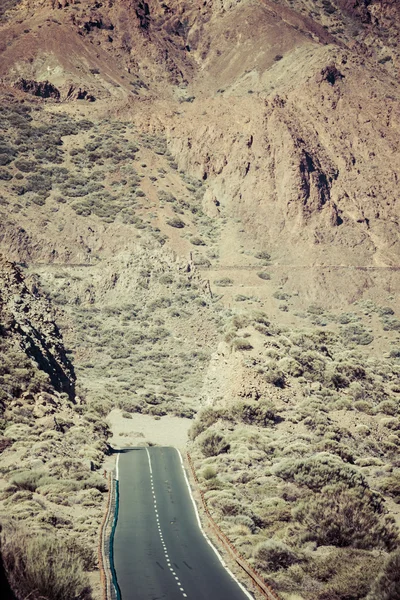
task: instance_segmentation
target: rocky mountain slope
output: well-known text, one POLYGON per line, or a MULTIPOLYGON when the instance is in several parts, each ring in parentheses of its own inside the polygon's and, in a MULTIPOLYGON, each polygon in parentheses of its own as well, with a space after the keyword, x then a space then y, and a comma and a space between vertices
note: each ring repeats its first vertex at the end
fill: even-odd
POLYGON ((93 571, 96 567, 97 529, 102 518, 103 494, 107 489, 107 483, 100 475, 93 472, 100 468, 106 449, 107 426, 96 417, 91 418, 84 404, 74 394, 75 376, 70 360, 66 356, 62 338, 54 319, 54 314, 48 301, 38 293, 34 280, 26 282, 20 270, 4 259, 1 259, 1 398, 0 479, 1 557, 10 589, 10 598, 23 598, 28 593, 41 595, 55 593, 50 581, 61 590, 69 589, 71 593, 84 593, 90 598, 89 585, 82 570, 93 571), (47 578, 40 576, 45 553, 58 553, 61 557, 64 551, 71 552, 71 558, 52 567, 49 560, 47 578), (71 571, 75 571, 74 584, 60 581, 63 576, 72 577, 71 571), (59 567, 60 571, 58 584, 56 571, 59 567))
MULTIPOLYGON (((119 406, 127 419, 135 410, 161 419, 165 413, 194 417, 192 451, 213 514, 242 550, 285 599, 389 599, 380 582, 389 580, 397 559, 399 406, 399 213, 397 195, 399 171, 398 2, 386 0, 221 0, 160 2, 132 0, 91 1, 11 0, 3 5, 0 17, 0 251, 20 269, 5 263, 2 290, 7 344, 17 344, 25 367, 43 387, 31 394, 28 383, 14 384, 19 373, 6 373, 4 406, 23 426, 9 453, 25 445, 51 409, 72 425, 61 433, 39 466, 40 476, 59 477, 53 458, 67 443, 67 455, 78 452, 81 424, 92 433, 80 456, 99 468, 109 409, 119 406), (341 533, 315 533, 315 516, 328 506, 341 533)), ((33 497, 71 521, 68 491, 57 490, 55 504, 46 484, 36 485, 33 497)), ((102 498, 86 482, 79 493, 90 493, 93 508, 85 529, 89 547, 95 537, 102 498)), ((63 527, 72 539, 83 525, 81 521, 63 527)))

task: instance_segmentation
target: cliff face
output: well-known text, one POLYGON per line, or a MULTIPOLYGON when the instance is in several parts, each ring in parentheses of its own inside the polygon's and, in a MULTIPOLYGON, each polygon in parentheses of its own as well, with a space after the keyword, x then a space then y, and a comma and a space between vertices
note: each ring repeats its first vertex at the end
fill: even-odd
POLYGON ((228 97, 206 103, 209 120, 201 127, 195 110, 187 109, 192 118, 177 124, 171 136, 175 134, 174 145, 183 165, 187 164, 207 178, 221 204, 242 218, 250 231, 271 248, 280 246, 280 235, 286 235, 286 244, 281 250, 289 261, 310 260, 316 263, 366 265, 396 265, 399 250, 397 234, 398 210, 395 191, 399 168, 398 159, 399 110, 397 94, 389 76, 377 69, 369 71, 370 77, 380 82, 372 93, 366 69, 361 60, 329 48, 315 52, 311 60, 306 50, 290 54, 261 77, 256 72, 246 82, 257 97, 250 101, 243 95, 240 99, 228 92, 228 97), (273 88, 273 92, 265 98, 263 91, 273 88), (226 117, 228 104, 234 119, 226 117), (212 113, 219 115, 218 126, 213 120, 212 113), (288 78, 282 82, 281 77, 284 72, 288 78), (227 125, 222 132, 221 121, 227 125))
POLYGON ((66 355, 61 334, 55 322, 55 316, 48 301, 44 298, 39 296, 35 285, 32 281, 29 289, 19 268, 1 257, 0 262, 0 315, 2 327, 1 331, 3 339, 12 341, 13 345, 20 348, 33 362, 39 369, 48 375, 49 381, 56 391, 67 393, 70 398, 74 398, 75 375, 72 364, 66 355))

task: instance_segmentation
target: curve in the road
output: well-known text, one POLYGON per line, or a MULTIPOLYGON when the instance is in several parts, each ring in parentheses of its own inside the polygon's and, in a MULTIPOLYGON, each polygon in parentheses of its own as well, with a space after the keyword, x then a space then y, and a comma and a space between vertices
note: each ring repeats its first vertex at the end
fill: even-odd
POLYGON ((180 454, 175 448, 152 447, 122 450, 117 459, 117 477, 119 481, 119 510, 113 545, 113 554, 116 576, 121 600, 181 600, 185 598, 192 600, 247 600, 253 598, 227 568, 222 559, 203 531, 180 454))

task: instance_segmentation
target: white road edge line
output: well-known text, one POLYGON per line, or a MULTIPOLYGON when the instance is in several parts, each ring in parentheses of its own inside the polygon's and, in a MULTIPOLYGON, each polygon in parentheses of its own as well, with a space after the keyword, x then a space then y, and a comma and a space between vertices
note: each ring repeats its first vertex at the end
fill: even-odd
POLYGON ((207 542, 211 547, 217 556, 222 565, 248 598, 251 600, 254 600, 254 598, 245 588, 239 581, 228 567, 221 556, 216 548, 210 540, 204 530, 201 523, 199 514, 196 503, 194 499, 192 491, 185 469, 183 459, 181 453, 178 448, 175 448, 179 456, 183 473, 189 492, 194 508, 197 519, 198 525, 201 532, 205 538, 207 542))
POLYGON ((118 453, 116 461, 116 470, 115 477, 116 481, 119 481, 119 465, 120 453, 118 453))

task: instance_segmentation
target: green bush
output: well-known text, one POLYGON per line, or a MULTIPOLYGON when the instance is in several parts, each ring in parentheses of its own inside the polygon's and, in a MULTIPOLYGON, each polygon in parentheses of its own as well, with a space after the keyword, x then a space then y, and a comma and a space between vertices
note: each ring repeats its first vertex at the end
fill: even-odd
POLYGON ((26 178, 26 182, 25 186, 27 191, 32 191, 47 196, 52 187, 52 179, 49 173, 44 171, 44 172, 36 174, 30 175, 26 178))
POLYGON ((384 315, 382 318, 383 329, 386 331, 400 331, 400 320, 390 315, 384 315))
POLYGON ((337 318, 337 322, 344 325, 347 324, 360 320, 360 317, 354 313, 348 312, 349 313, 344 313, 340 314, 337 318))
POLYGON ((11 180, 13 177, 13 175, 6 169, 1 169, 0 167, 0 180, 7 181, 11 180))
POLYGON ((171 193, 164 190, 159 190, 157 194, 160 201, 163 201, 167 202, 172 203, 176 202, 176 199, 171 193))
POLYGON ((307 310, 308 313, 314 315, 323 315, 325 311, 324 310, 321 306, 313 304, 309 306, 307 310))
POLYGON ((45 198, 36 194, 34 195, 32 195, 30 199, 33 203, 39 206, 41 206, 45 205, 45 198))
POLYGON ((260 251, 255 254, 255 258, 263 260, 270 260, 270 254, 266 251, 260 251))
POLYGON ((381 317, 395 314, 393 309, 391 307, 385 306, 387 307, 379 307, 377 310, 378 313, 381 317))
POLYGON ((372 403, 365 400, 354 401, 353 407, 360 412, 363 412, 367 414, 373 414, 373 407, 372 403))
POLYGON ((14 165, 21 171, 25 173, 31 172, 36 170, 37 164, 37 163, 38 162, 30 160, 23 159, 15 161, 14 165))
POLYGON ((204 246, 207 244, 201 238, 197 237, 194 237, 190 239, 190 243, 196 246, 204 246))
POLYGON ((268 327, 270 326, 270 322, 268 318, 267 314, 262 311, 252 311, 250 317, 253 322, 268 327))
POLYGON ((207 480, 211 480, 215 478, 216 476, 216 472, 214 468, 210 466, 207 466, 202 472, 202 477, 207 480))
POLYGON ((281 370, 275 362, 271 362, 268 366, 264 376, 265 381, 270 384, 282 389, 286 387, 286 379, 285 374, 282 369, 281 370))
POLYGON ((393 497, 396 503, 400 504, 400 471, 394 473, 383 479, 379 486, 379 488, 387 494, 393 497))
POLYGON ((15 474, 11 479, 11 484, 21 490, 35 491, 40 484, 41 480, 45 477, 44 473, 40 471, 23 471, 15 474))
POLYGON ((274 298, 279 300, 286 301, 291 298, 291 296, 290 294, 279 291, 278 291, 273 294, 273 296, 274 298))
POLYGON ((315 579, 317 584, 320 589, 319 593, 315 596, 316 600, 364 600, 370 589, 372 583, 378 574, 382 562, 381 558, 367 551, 350 548, 330 549, 326 552, 315 552, 315 559, 309 562, 304 570, 315 579))
POLYGON ((393 400, 385 400, 381 402, 380 402, 377 407, 377 411, 381 412, 387 415, 394 416, 398 413, 399 409, 399 404, 393 400))
POLYGON ((0 153, 0 166, 4 166, 9 164, 13 160, 13 156, 5 153, 0 153))
POLYGON ((159 279, 159 282, 165 285, 170 285, 174 283, 174 281, 173 277, 168 273, 161 275, 159 279))

